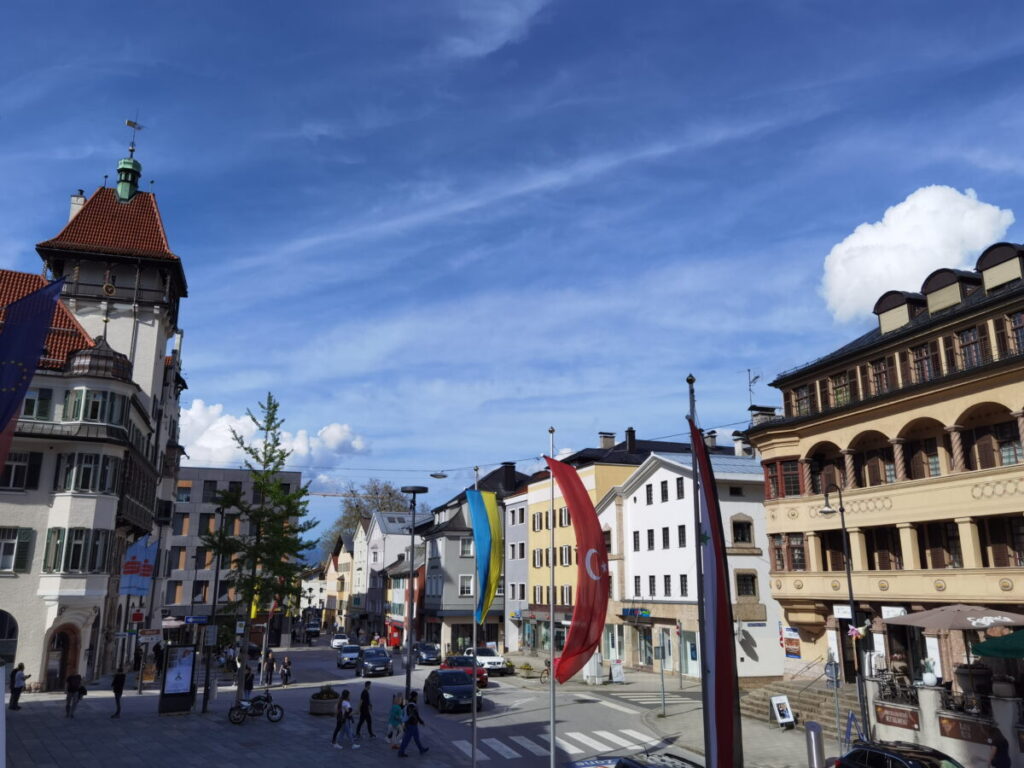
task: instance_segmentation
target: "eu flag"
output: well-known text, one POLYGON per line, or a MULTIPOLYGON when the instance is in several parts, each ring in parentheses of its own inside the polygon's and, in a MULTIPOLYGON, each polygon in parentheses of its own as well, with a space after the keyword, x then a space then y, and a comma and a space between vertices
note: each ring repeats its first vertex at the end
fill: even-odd
POLYGON ((2 330, 0 332, 0 429, 6 426, 17 414, 44 350, 44 343, 49 330, 56 302, 61 292, 64 282, 62 278, 41 288, 4 307, 2 330))

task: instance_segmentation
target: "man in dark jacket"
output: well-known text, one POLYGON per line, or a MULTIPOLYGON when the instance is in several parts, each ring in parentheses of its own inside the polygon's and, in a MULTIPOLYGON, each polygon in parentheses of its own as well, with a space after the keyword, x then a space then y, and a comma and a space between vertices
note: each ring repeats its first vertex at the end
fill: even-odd
POLYGON ((116 706, 116 711, 110 718, 119 718, 121 710, 121 701, 126 679, 126 675, 122 666, 118 668, 112 679, 112 689, 114 694, 116 706))
POLYGON ((74 713, 79 701, 83 695, 82 676, 78 674, 71 674, 66 679, 66 702, 65 706, 66 712, 66 717, 74 718, 74 713))
POLYGON ((423 746, 420 740, 418 732, 418 726, 424 723, 418 713, 417 700, 419 695, 415 690, 409 693, 409 701, 405 708, 404 733, 398 754, 399 757, 407 757, 406 749, 411 740, 415 740, 417 746, 421 754, 427 752, 429 748, 423 746))
POLYGON ((361 730, 364 723, 366 724, 370 738, 375 738, 372 726, 371 713, 372 715, 372 706, 370 696, 371 681, 366 681, 362 692, 360 698, 359 719, 356 727, 355 734, 357 738, 361 735, 361 730))

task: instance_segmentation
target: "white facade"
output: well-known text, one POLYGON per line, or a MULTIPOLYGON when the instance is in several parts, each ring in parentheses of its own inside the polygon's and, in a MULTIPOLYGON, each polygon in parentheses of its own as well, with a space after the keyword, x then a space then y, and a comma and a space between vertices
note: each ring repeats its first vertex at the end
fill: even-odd
POLYGON ((529 554, 528 538, 529 516, 527 504, 527 492, 525 488, 522 492, 503 498, 504 510, 505 554, 504 569, 505 591, 505 644, 509 651, 515 652, 521 650, 522 640, 521 623, 522 611, 529 608, 528 582, 529 554))
MULTIPOLYGON (((607 658, 619 658, 638 667, 655 667, 654 648, 663 647, 666 670, 698 677, 697 582, 693 506, 692 456, 688 454, 652 454, 623 484, 609 492, 596 506, 600 520, 611 541, 612 600, 618 615, 609 617, 603 652, 607 658)), ((740 678, 780 678, 783 671, 783 651, 779 644, 781 610, 771 596, 763 506, 763 481, 759 465, 753 458, 712 455, 725 535, 736 632, 737 665, 740 678)))

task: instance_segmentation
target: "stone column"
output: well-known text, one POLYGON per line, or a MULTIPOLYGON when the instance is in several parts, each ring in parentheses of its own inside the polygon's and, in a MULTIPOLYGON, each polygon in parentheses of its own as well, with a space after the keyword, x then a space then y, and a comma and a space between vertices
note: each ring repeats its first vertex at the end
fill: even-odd
POLYGON ((801 476, 802 491, 802 495, 808 495, 812 493, 811 463, 812 463, 811 459, 804 458, 799 460, 799 464, 801 476))
POLYGON ((897 527, 899 531, 900 541, 902 553, 902 562, 904 570, 919 570, 922 568, 918 546, 918 532, 914 523, 898 523, 897 527))
POLYGON ((966 471, 966 466, 964 450, 961 436, 962 426, 958 425, 945 427, 945 431, 950 435, 952 447, 953 459, 953 472, 962 472, 966 471))
POLYGON ((817 532, 807 532, 805 535, 805 552, 806 570, 809 572, 820 572, 824 570, 822 558, 822 549, 820 537, 817 532))
POLYGON ((961 517, 954 520, 958 526, 964 568, 982 568, 982 553, 979 533, 976 521, 971 517, 961 517))
POLYGON ((845 474, 845 486, 847 489, 858 488, 854 459, 854 451, 847 449, 840 451, 844 458, 845 474))
POLYGON ((896 477, 897 481, 901 482, 907 480, 906 466, 903 447, 906 441, 901 438, 894 438, 889 441, 893 448, 896 477))
POLYGON ((858 528, 848 528, 850 544, 851 571, 855 572, 862 572, 868 570, 868 555, 866 549, 866 537, 862 529, 858 528))

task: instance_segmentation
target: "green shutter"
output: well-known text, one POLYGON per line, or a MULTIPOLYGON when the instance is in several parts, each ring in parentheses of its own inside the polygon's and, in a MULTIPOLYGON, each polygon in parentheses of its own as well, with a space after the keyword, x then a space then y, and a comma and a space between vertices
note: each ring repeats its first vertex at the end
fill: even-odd
POLYGON ((33 531, 31 528, 19 528, 18 530, 16 547, 13 568, 14 572, 28 572, 31 561, 31 546, 33 531))
POLYGON ((38 489, 39 485, 40 472, 43 454, 38 452, 30 452, 27 470, 26 483, 25 488, 33 490, 38 489))

